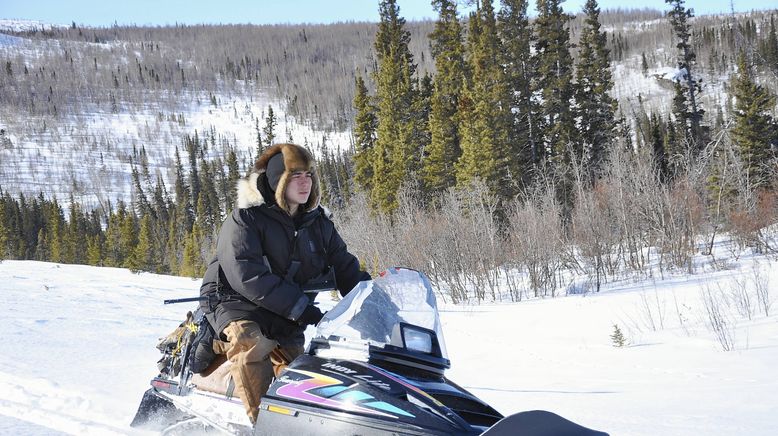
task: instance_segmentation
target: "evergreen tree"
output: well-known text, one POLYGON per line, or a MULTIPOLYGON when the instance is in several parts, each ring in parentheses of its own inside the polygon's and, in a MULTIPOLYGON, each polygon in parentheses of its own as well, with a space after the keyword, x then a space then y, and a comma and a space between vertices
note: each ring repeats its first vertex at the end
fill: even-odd
POLYGON ((431 101, 434 90, 433 85, 433 79, 429 74, 425 73, 426 74, 415 82, 410 118, 412 126, 412 130, 410 142, 414 147, 409 147, 408 152, 411 153, 408 169, 408 175, 415 179, 419 179, 423 178, 423 166, 427 155, 431 140, 430 125, 431 101))
POLYGON ((571 19, 570 15, 564 13, 561 6, 562 0, 537 0, 538 17, 535 22, 535 30, 537 38, 536 51, 538 70, 538 87, 542 101, 541 110, 544 120, 544 141, 545 153, 558 162, 569 162, 573 156, 568 156, 568 147, 572 145, 574 156, 580 160, 581 148, 575 139, 575 115, 572 110, 573 88, 572 80, 573 74, 573 61, 570 51, 570 36, 567 24, 571 19))
MULTIPOLYGON (((46 234, 45 228, 39 229, 35 253, 35 260, 42 261, 50 261, 50 254, 46 234)), ((2 259, 1 255, 0 259, 2 259)))
POLYGON ((202 276, 204 268, 200 252, 203 242, 200 232, 199 227, 195 226, 192 231, 187 237, 183 252, 181 265, 179 269, 179 275, 195 278, 202 276))
POLYGON ((774 163, 770 161, 773 156, 771 148, 773 143, 778 143, 778 128, 772 114, 775 108, 776 98, 764 87, 757 84, 754 79, 751 66, 749 65, 745 54, 741 53, 738 60, 738 73, 732 82, 733 93, 736 100, 734 114, 735 123, 730 132, 734 143, 738 148, 745 164, 750 184, 755 187, 765 186, 769 184, 774 173, 774 163))
POLYGON ((152 272, 156 271, 157 263, 155 256, 157 249, 154 242, 155 240, 152 230, 152 220, 149 215, 145 215, 141 219, 137 245, 135 246, 128 265, 128 268, 135 272, 144 271, 152 272))
POLYGON ((84 247, 86 247, 85 228, 83 224, 83 217, 79 204, 75 202, 73 195, 71 193, 70 198, 70 210, 67 231, 65 237, 65 253, 63 257, 62 262, 73 264, 82 264, 86 262, 84 247))
POLYGON ((772 71, 774 75, 778 75, 778 36, 776 32, 776 27, 774 17, 771 13, 770 20, 770 26, 766 42, 765 43, 765 53, 764 57, 768 67, 772 71))
POLYGON ((102 266, 103 258, 104 257, 103 250, 103 239, 101 234, 93 234, 88 237, 87 244, 87 253, 86 257, 88 265, 97 266, 102 266))
MULTIPOLYGON (((196 205, 200 195, 200 178, 198 172, 198 167, 197 163, 200 152, 200 142, 197 132, 196 130, 193 137, 185 136, 185 147, 188 155, 189 167, 189 181, 188 185, 190 198, 190 208, 194 205, 196 205)), ((181 201, 178 196, 176 201, 181 201)))
POLYGON ((259 124, 259 119, 258 116, 255 120, 256 142, 256 155, 259 156, 264 152, 264 143, 262 139, 262 131, 259 124))
POLYGON ((64 236, 66 225, 63 212, 55 197, 48 207, 47 219, 48 227, 47 229, 50 258, 51 262, 65 262, 66 250, 64 236))
POLYGON ((124 214, 119 224, 119 241, 120 251, 122 255, 123 261, 121 265, 123 267, 132 269, 134 266, 133 254, 138 242, 138 232, 137 217, 134 213, 130 212, 124 214))
POLYGON ((367 88, 363 78, 357 74, 355 81, 355 87, 356 91, 353 104, 356 112, 355 116, 354 137, 355 142, 354 163, 354 181, 366 192, 370 193, 372 189, 373 169, 373 156, 376 137, 376 119, 375 108, 371 103, 367 88))
POLYGON ((400 16, 396 0, 382 0, 379 5, 380 20, 374 47, 378 61, 378 69, 375 74, 377 109, 377 135, 373 157, 373 187, 371 199, 373 206, 385 212, 393 211, 397 205, 396 195, 400 187, 419 164, 413 160, 417 153, 416 146, 412 142, 414 126, 414 120, 410 119, 414 100, 413 78, 415 71, 415 65, 409 49, 410 33, 405 28, 405 19, 400 16))
POLYGON ((661 182, 664 182, 668 180, 668 166, 667 157, 665 149, 665 137, 663 134, 664 130, 664 126, 660 117, 653 113, 652 112, 649 125, 649 137, 652 153, 655 171, 658 175, 661 182))
POLYGON ((9 252, 8 247, 10 240, 10 234, 9 221, 7 211, 10 205, 7 200, 5 195, 0 188, 0 260, 9 257, 8 252, 9 252))
POLYGON ((510 94, 512 98, 511 108, 513 115, 512 124, 509 134, 509 162, 508 169, 513 176, 522 181, 522 185, 526 186, 531 182, 532 176, 543 155, 539 148, 542 129, 537 100, 533 92, 533 79, 537 72, 536 58, 531 55, 531 46, 535 38, 527 13, 528 0, 503 0, 501 9, 498 15, 498 27, 502 42, 501 62, 504 66, 510 94))
POLYGON ((498 36, 494 11, 490 0, 486 0, 470 19, 478 22, 477 31, 470 35, 469 52, 469 62, 472 73, 472 78, 465 91, 471 109, 462 127, 462 154, 457 164, 457 185, 468 186, 476 177, 484 180, 493 192, 507 198, 516 192, 512 188, 516 181, 508 178, 507 170, 508 146, 508 134, 512 123, 511 102, 508 85, 499 60, 502 49, 498 36))
POLYGON ((190 190, 190 186, 186 183, 186 179, 182 163, 181 162, 178 149, 175 150, 175 166, 176 176, 174 188, 176 210, 177 234, 183 234, 188 233, 191 229, 194 220, 193 207, 191 200, 193 197, 190 190))
POLYGON ((458 114, 458 107, 464 84, 466 67, 464 59, 464 49, 462 41, 462 28, 457 15, 456 2, 452 0, 435 0, 431 3, 438 12, 438 19, 435 25, 435 29, 430 35, 432 56, 435 60, 436 74, 434 81, 434 90, 431 98, 429 122, 430 144, 425 153, 422 176, 426 190, 431 193, 438 193, 454 185, 456 178, 454 166, 461 154, 458 114))
POLYGON ((272 107, 269 104, 267 114, 265 120, 265 126, 263 129, 263 133, 266 147, 269 147, 275 143, 275 130, 278 123, 272 107))
POLYGON ((235 202, 236 187, 240 176, 237 157, 234 146, 229 148, 226 160, 227 171, 226 178, 226 190, 224 193, 225 197, 224 210, 227 212, 231 210, 235 202))
POLYGON ((626 345, 627 341, 625 337, 620 329, 617 324, 613 324, 614 331, 610 337, 615 347, 623 347, 626 345))
POLYGON ((692 9, 685 9, 685 0, 664 0, 673 8, 667 13, 674 31, 679 41, 676 46, 679 50, 678 67, 679 71, 674 102, 674 112, 677 134, 683 133, 682 138, 685 142, 686 148, 693 152, 698 152, 704 145, 705 140, 702 136, 701 124, 704 111, 699 105, 698 100, 701 89, 699 82, 693 75, 693 69, 696 64, 696 55, 692 48, 690 40, 692 35, 691 28, 689 21, 693 16, 692 9))
POLYGON ((607 41, 606 34, 600 31, 599 15, 600 11, 596 0, 587 0, 583 10, 586 16, 579 43, 579 53, 577 69, 576 100, 579 119, 579 129, 584 156, 584 161, 592 180, 600 171, 618 130, 618 125, 615 121, 615 112, 618 104, 609 94, 613 87, 610 68, 609 51, 606 47, 607 41))

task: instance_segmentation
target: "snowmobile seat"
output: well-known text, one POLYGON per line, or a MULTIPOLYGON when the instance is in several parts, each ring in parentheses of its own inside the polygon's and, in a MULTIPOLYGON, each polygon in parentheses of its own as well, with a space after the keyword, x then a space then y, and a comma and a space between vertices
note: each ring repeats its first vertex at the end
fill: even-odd
POLYGON ((190 381, 197 389, 222 395, 228 398, 233 397, 234 385, 230 372, 231 363, 226 357, 226 355, 220 354, 216 358, 201 374, 193 374, 190 381))

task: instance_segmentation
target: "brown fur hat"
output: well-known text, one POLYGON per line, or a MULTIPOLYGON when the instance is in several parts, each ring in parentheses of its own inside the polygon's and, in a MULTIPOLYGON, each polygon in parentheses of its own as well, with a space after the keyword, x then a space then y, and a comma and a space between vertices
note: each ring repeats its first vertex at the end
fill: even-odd
MULTIPOLYGON (((311 192, 307 203, 301 206, 301 210, 306 211, 312 210, 319 205, 320 197, 320 185, 318 177, 315 171, 315 163, 313 157, 310 152, 303 147, 295 144, 287 143, 276 144, 267 149, 257 160, 254 166, 254 172, 261 174, 265 173, 268 167, 268 163, 272 157, 280 153, 283 155, 284 171, 279 180, 275 192, 275 201, 280 207, 289 212, 289 208, 284 195, 290 181, 293 173, 299 171, 309 171, 313 174, 312 181, 311 192)), ((261 177, 261 179, 266 179, 266 177, 261 177)))

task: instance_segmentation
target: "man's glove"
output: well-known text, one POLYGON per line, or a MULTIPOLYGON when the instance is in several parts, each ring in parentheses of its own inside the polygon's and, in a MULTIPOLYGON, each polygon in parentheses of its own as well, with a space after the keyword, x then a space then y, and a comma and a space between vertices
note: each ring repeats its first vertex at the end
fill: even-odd
POLYGON ((323 315, 320 309, 312 305, 308 305, 296 322, 300 325, 313 325, 317 324, 322 319, 323 315))

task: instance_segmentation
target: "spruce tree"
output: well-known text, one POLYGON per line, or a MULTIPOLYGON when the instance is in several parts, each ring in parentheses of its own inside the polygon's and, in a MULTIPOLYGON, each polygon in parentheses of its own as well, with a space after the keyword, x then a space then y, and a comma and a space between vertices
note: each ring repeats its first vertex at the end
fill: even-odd
POLYGON ((191 201, 193 197, 189 186, 186 181, 186 176, 180 159, 180 155, 178 149, 175 150, 175 173, 176 177, 174 187, 176 219, 177 225, 177 232, 182 235, 190 231, 194 220, 193 205, 191 201))
POLYGON ((570 34, 567 25, 572 17, 562 11, 561 0, 537 0, 538 17, 535 22, 535 30, 537 41, 535 48, 538 68, 538 88, 542 99, 541 110, 544 120, 544 141, 545 153, 556 162, 569 162, 573 156, 568 156, 568 147, 572 145, 574 156, 581 158, 581 146, 575 142, 575 115, 572 109, 572 102, 574 90, 572 81, 573 75, 573 60, 570 51, 570 34))
POLYGON ((652 113, 649 125, 649 137, 654 166, 654 170, 661 182, 664 182, 668 180, 668 166, 667 157, 665 149, 666 143, 665 145, 664 126, 661 119, 654 113, 652 113))
POLYGON ((606 34, 600 31, 599 15, 600 11, 596 0, 587 0, 583 10, 586 16, 579 43, 579 53, 576 73, 576 101, 579 120, 579 130, 585 164, 591 180, 600 172, 618 130, 618 123, 614 120, 617 103, 609 94, 613 87, 610 68, 609 51, 606 46, 607 42, 606 34))
POLYGON ((101 234, 95 234, 89 236, 87 242, 87 251, 86 258, 87 264, 94 266, 102 266, 103 258, 103 243, 101 234))
POLYGON ((380 22, 374 46, 378 60, 378 69, 375 74, 377 109, 377 135, 373 157, 373 187, 371 199, 374 207, 385 212, 393 211, 397 205, 396 195, 400 187, 419 163, 413 160, 417 154, 416 145, 412 142, 414 126, 413 121, 410 117, 414 100, 413 76, 416 68, 408 46, 411 34, 405 28, 405 19, 400 16, 396 0, 382 0, 379 5, 380 22))
POLYGON ((146 215, 141 218, 138 237, 138 241, 132 253, 128 267, 135 272, 143 271, 152 272, 156 271, 157 263, 154 256, 157 252, 157 247, 155 247, 155 239, 152 232, 152 221, 150 215, 146 215))
POLYGON ((227 199, 225 203, 225 211, 229 211, 234 206, 236 190, 237 183, 240 178, 239 166, 238 165, 237 155, 235 151, 235 147, 230 147, 226 158, 227 174, 227 183, 228 191, 224 193, 227 199))
POLYGON ((511 102, 508 84, 499 61, 502 48, 497 32, 496 20, 491 0, 485 0, 471 19, 479 22, 476 32, 469 36, 469 62, 473 77, 465 90, 470 104, 470 111, 462 129, 462 154, 457 164, 457 184, 464 187, 470 184, 474 179, 479 178, 485 181, 493 193, 507 199, 515 193, 514 185, 518 182, 507 172, 508 146, 508 133, 512 125, 511 102))
POLYGON ((501 9, 498 15, 498 29, 502 41, 501 62, 504 66, 510 94, 512 98, 511 108, 513 114, 511 126, 508 137, 509 144, 509 162, 508 169, 513 176, 521 180, 523 186, 528 186, 544 153, 539 149, 542 130, 538 101, 533 91, 533 80, 537 72, 536 58, 531 55, 531 46, 535 38, 527 13, 528 0, 503 0, 501 9))
POLYGON ((50 258, 51 262, 65 262, 66 251, 64 237, 66 226, 63 212, 55 197, 50 204, 48 211, 48 216, 47 221, 48 225, 47 229, 50 258))
POLYGON ((355 78, 355 95, 353 103, 355 110, 354 131, 353 129, 355 143, 354 160, 354 180, 358 186, 366 192, 370 193, 372 189, 373 173, 373 156, 376 137, 376 119, 375 108, 371 103, 369 94, 363 78, 359 74, 355 78))
POLYGON ((267 147, 269 147, 275 143, 275 130, 278 123, 272 107, 269 104, 267 114, 265 120, 265 126, 263 129, 264 140, 267 147))
POLYGON ((131 211, 124 214, 119 224, 119 242, 120 250, 123 260, 121 266, 127 268, 134 268, 134 263, 133 254, 138 242, 138 227, 137 223, 138 219, 134 212, 131 211))
POLYGON ((81 206, 75 202, 73 195, 71 193, 70 198, 70 210, 67 231, 65 235, 65 253, 62 261, 67 263, 76 264, 84 264, 86 260, 84 249, 86 246, 86 240, 85 236, 86 230, 83 224, 84 219, 81 210, 81 206))
MULTIPOLYGON (((200 143, 197 131, 196 130, 193 137, 186 135, 184 139, 186 151, 187 151, 189 166, 189 182, 188 184, 190 199, 189 203, 190 207, 196 205, 200 195, 200 178, 198 172, 198 158, 200 154, 200 143)), ((177 196, 177 201, 182 201, 178 198, 177 196)))
POLYGON ((429 120, 430 144, 425 154, 422 173, 425 190, 430 193, 438 193, 454 185, 456 178, 454 166, 461 154, 460 136, 458 117, 458 107, 464 84, 466 67, 464 59, 464 49, 462 41, 462 28, 457 15, 456 2, 452 0, 433 0, 432 5, 438 12, 438 18, 433 32, 429 35, 431 42, 431 52, 435 61, 436 73, 434 80, 434 89, 431 99, 429 120))
POLYGON ((0 260, 4 259, 8 257, 8 247, 10 239, 10 232, 8 216, 6 211, 9 205, 7 202, 5 195, 0 188, 0 260))
POLYGON ((778 37, 774 17, 771 13, 770 20, 770 26, 766 42, 765 43, 765 53, 764 58, 769 70, 775 75, 778 75, 778 37))
POLYGON ((255 120, 256 142, 256 155, 259 156, 264 152, 264 142, 262 139, 262 131, 259 122, 258 116, 255 120))
POLYGON ((763 187, 768 185, 775 173, 771 147, 774 142, 778 143, 778 128, 772 114, 775 108, 776 98, 764 87, 755 82, 753 72, 745 54, 741 53, 738 60, 738 71, 731 86, 736 100, 734 114, 734 125, 730 131, 733 141, 738 148, 745 164, 751 187, 763 187))
POLYGON ((698 98, 701 91, 700 83, 694 76, 694 68, 696 64, 696 55, 691 44, 692 31, 689 21, 693 16, 692 9, 685 9, 685 0, 665 0, 671 7, 668 17, 678 40, 677 47, 679 51, 678 64, 679 71, 674 102, 674 113, 676 120, 676 134, 684 133, 682 138, 685 142, 685 148, 693 153, 699 152, 704 145, 704 140, 701 127, 704 110, 699 106, 698 98))

